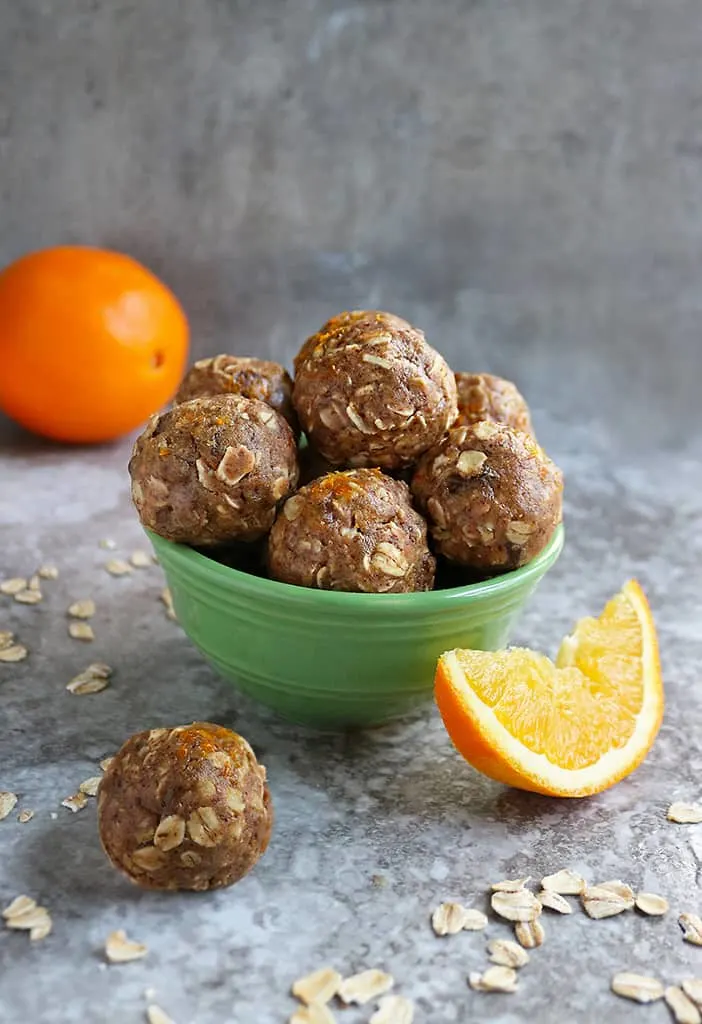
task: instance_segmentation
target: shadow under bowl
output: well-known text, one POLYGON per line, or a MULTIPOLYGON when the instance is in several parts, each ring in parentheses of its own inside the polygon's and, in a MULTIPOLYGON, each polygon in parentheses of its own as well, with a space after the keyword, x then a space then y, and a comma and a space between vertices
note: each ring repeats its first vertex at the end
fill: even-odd
POLYGON ((558 527, 546 548, 526 566, 489 580, 431 592, 393 595, 334 592, 298 587, 248 574, 215 561, 188 546, 173 543, 147 531, 170 587, 178 620, 190 639, 217 671, 244 693, 294 722, 328 730, 377 725, 402 716, 431 698, 436 661, 444 651, 458 647, 489 650, 504 648, 515 623, 536 586, 559 557, 564 543, 563 526, 558 527))

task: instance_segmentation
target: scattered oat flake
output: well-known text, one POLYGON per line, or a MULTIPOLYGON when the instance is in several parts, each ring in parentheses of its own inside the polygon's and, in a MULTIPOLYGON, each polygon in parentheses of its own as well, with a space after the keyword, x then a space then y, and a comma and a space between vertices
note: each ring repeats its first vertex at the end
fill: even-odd
POLYGON ((490 960, 496 964, 514 969, 524 966, 529 960, 529 955, 525 949, 520 945, 512 940, 500 939, 492 939, 487 945, 490 960))
POLYGON ((167 617, 173 621, 177 621, 177 617, 175 611, 171 592, 169 588, 165 588, 161 591, 160 598, 165 606, 167 617))
POLYGON ((702 920, 697 914, 685 912, 679 915, 678 921, 683 931, 683 940, 695 945, 702 946, 702 920))
POLYGON ((109 684, 109 679, 104 676, 99 676, 93 675, 88 669, 73 678, 67 685, 66 688, 69 692, 75 695, 82 695, 100 692, 106 688, 109 684))
POLYGON ((702 979, 696 978, 693 977, 682 981, 681 986, 686 995, 698 1006, 702 1006, 702 979))
POLYGON ((12 663, 24 660, 28 654, 28 649, 24 646, 20 644, 14 644, 9 646, 0 648, 0 662, 12 663))
POLYGON ((682 989, 676 986, 670 986, 665 989, 664 996, 666 1002, 673 1014, 676 1024, 700 1024, 702 1018, 699 1011, 695 1005, 682 989))
POLYGON ((326 966, 296 981, 292 986, 292 994, 306 1004, 314 1003, 325 1004, 337 993, 342 980, 341 974, 332 968, 326 966))
POLYGON ((52 931, 52 922, 49 914, 45 907, 38 906, 35 901, 28 897, 18 897, 3 913, 7 927, 11 929, 30 931, 30 940, 37 941, 46 937, 52 931))
POLYGON ((664 986, 655 978, 628 972, 621 972, 614 975, 611 982, 611 989, 615 994, 642 1004, 650 1003, 662 998, 664 994, 664 986))
POLYGON ((139 549, 133 552, 130 557, 130 563, 137 568, 149 568, 153 563, 149 554, 143 550, 139 549))
POLYGON ((61 801, 61 806, 63 806, 75 813, 83 809, 87 804, 87 798, 85 794, 80 791, 61 801))
POLYGON ((172 1018, 165 1013, 157 1004, 150 1004, 147 1008, 146 1013, 148 1024, 175 1024, 172 1018))
POLYGON ((335 1019, 327 1005, 313 1003, 312 1004, 298 1008, 289 1019, 289 1024, 335 1024, 335 1019))
POLYGON ((14 578, 10 578, 0 582, 0 593, 13 596, 27 589, 27 578, 16 577, 14 578))
POLYGON ((93 641, 95 636, 92 627, 86 622, 79 620, 71 620, 68 625, 68 633, 72 638, 84 641, 93 641))
POLYGON ((24 809, 20 811, 17 821, 21 823, 26 823, 30 821, 34 816, 35 811, 28 809, 24 809))
POLYGON ((4 819, 12 812, 18 801, 18 797, 13 793, 9 791, 0 791, 0 820, 4 819))
POLYGON ((586 881, 581 875, 569 869, 562 869, 555 873, 544 877, 541 882, 542 889, 551 891, 563 895, 580 895, 586 887, 586 881))
POLYGON ((675 802, 668 807, 667 815, 667 819, 675 823, 688 824, 702 823, 702 804, 681 802, 675 802))
POLYGON ((547 890, 543 890, 537 894, 537 898, 542 906, 562 914, 571 914, 573 911, 571 904, 560 894, 554 891, 547 890))
POLYGON ((527 922, 517 922, 515 925, 515 936, 517 940, 524 948, 529 949, 535 948, 541 946, 545 939, 545 931, 542 925, 538 920, 527 922))
POLYGON ((114 759, 114 756, 110 756, 103 759, 99 762, 99 766, 103 772, 107 770, 114 759))
POLYGON ((90 663, 83 672, 97 678, 109 679, 113 675, 113 670, 108 664, 97 662, 99 663, 90 663))
POLYGON ((40 578, 50 580, 56 580, 59 576, 59 570, 54 564, 47 564, 40 567, 37 574, 40 578))
MULTIPOLYGON (((52 921, 46 910, 30 929, 30 941, 39 941, 45 938, 51 933, 53 925, 52 921)), ((45 908, 37 908, 42 910, 45 908)))
POLYGON ((657 894, 641 892, 636 895, 635 902, 635 906, 643 913, 649 916, 661 916, 667 913, 669 909, 669 902, 663 897, 657 894))
POLYGON ((105 943, 105 953, 109 962, 114 963, 128 962, 133 960, 140 959, 146 955, 149 948, 145 945, 128 939, 124 930, 118 930, 109 934, 105 943))
POLYGON ((464 929, 466 917, 466 909, 461 904, 453 902, 443 902, 433 912, 431 920, 433 930, 437 936, 455 935, 464 929))
POLYGON ((99 547, 106 550, 112 550, 116 549, 117 545, 113 539, 108 538, 104 538, 99 541, 99 547))
POLYGON ((43 597, 40 591, 28 589, 20 591, 14 595, 14 600, 19 603, 30 605, 38 604, 42 601, 43 597))
POLYGON ((111 559, 105 563, 105 568, 110 575, 119 576, 128 574, 132 572, 132 566, 127 562, 121 559, 111 559))
POLYGON ((14 638, 14 632, 4 630, 0 630, 0 650, 4 650, 12 646, 14 638))
POLYGON ((375 1013, 371 1016, 369 1024, 413 1024, 415 1007, 412 1001, 403 996, 389 995, 380 999, 375 1013))
POLYGON ((627 884, 618 879, 598 883, 599 888, 611 891, 623 899, 633 904, 635 897, 633 889, 627 884))
POLYGON ((512 893, 520 891, 524 889, 531 879, 529 876, 519 879, 506 879, 498 882, 491 885, 491 891, 496 892, 505 892, 512 893))
POLYGON ((40 591, 41 587, 41 583, 38 574, 34 574, 29 580, 27 589, 31 591, 40 591))
POLYGON ((469 975, 469 985, 475 990, 484 992, 507 993, 514 993, 517 989, 517 973, 510 967, 496 965, 488 968, 484 973, 474 972, 469 975))
POLYGON ((93 776, 80 783, 79 787, 79 791, 87 796, 92 797, 97 796, 98 789, 102 780, 102 776, 93 776))
POLYGON ((467 908, 465 911, 465 918, 463 926, 463 930, 468 931, 477 931, 482 930, 488 925, 488 918, 483 912, 472 908, 467 908))
POLYGON ((2 912, 3 918, 7 920, 24 914, 36 908, 37 904, 35 900, 25 895, 20 895, 13 900, 2 912))
POLYGON ((375 969, 369 969, 344 979, 339 987, 338 995, 345 1004, 354 1003, 362 1006, 369 1001, 387 992, 395 984, 392 976, 382 971, 375 969))
POLYGON ((491 905, 496 914, 510 921, 534 921, 541 912, 541 905, 532 892, 526 889, 521 889, 516 891, 506 891, 500 890, 493 892, 491 899, 491 905))
POLYGON ((604 883, 586 889, 581 895, 581 899, 583 907, 588 916, 594 919, 601 919, 617 915, 623 912, 633 909, 634 903, 634 895, 632 890, 621 883, 604 883))
POLYGON ((74 618, 81 619, 90 619, 95 613, 96 607, 93 599, 82 599, 71 604, 68 609, 68 615, 74 618))

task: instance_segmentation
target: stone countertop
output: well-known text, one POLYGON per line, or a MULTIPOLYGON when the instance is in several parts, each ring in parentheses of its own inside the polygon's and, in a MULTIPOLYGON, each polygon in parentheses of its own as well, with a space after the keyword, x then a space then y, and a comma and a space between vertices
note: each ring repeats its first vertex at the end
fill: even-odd
MULTIPOLYGON (((604 795, 581 801, 558 801, 508 789, 476 774, 453 750, 432 706, 400 724, 355 735, 319 735, 289 725, 242 698, 204 663, 158 600, 163 581, 158 565, 115 579, 103 569, 111 554, 98 542, 111 537, 121 558, 146 545, 129 503, 125 465, 129 446, 70 451, 10 434, 0 450, 0 577, 31 574, 41 563, 55 562, 61 578, 43 583, 44 602, 26 607, 0 596, 0 628, 10 628, 31 651, 25 662, 0 665, 0 787, 19 794, 17 809, 0 824, 0 904, 26 892, 50 908, 55 928, 47 939, 31 945, 26 934, 0 929, 0 1021, 4 1024, 136 1024, 145 1020, 146 992, 179 1024, 279 1024, 296 1008, 288 989, 297 976, 329 963, 344 973, 380 966, 394 974, 397 991, 417 1000, 416 1024, 468 1021, 525 1022, 668 1020, 663 1004, 645 1011, 610 994, 609 979, 618 969, 652 973, 670 984, 702 972, 702 950, 683 942, 676 918, 682 910, 702 911, 699 878, 702 856, 702 826, 672 825, 664 816, 671 800, 699 798, 702 742, 700 595, 693 567, 701 555, 699 464, 692 451, 613 459, 607 436, 597 429, 567 430, 541 416, 540 433, 567 473, 567 547, 535 596, 513 639, 552 651, 577 616, 595 611, 632 574, 643 582, 658 620, 667 693, 667 715, 648 761, 631 777, 604 795), (136 890, 109 866, 98 844, 94 801, 76 815, 60 805, 135 730, 197 719, 218 721, 245 734, 268 769, 277 818, 271 847, 256 869, 235 888, 204 895, 167 895, 136 890), (516 995, 482 995, 467 988, 467 971, 485 967, 485 937, 509 936, 508 926, 491 919, 487 931, 438 940, 428 925, 435 904, 451 898, 485 909, 489 884, 503 877, 540 876, 568 865, 595 881, 616 877, 669 898, 672 912, 658 920, 631 913, 598 923, 577 910, 568 918, 545 911, 546 942, 523 971, 516 995), (65 683, 92 660, 104 660, 116 670, 110 687, 100 694, 74 698, 65 683), (150 950, 139 962, 107 966, 102 952, 107 933, 120 927, 150 950), (87 596, 97 602, 92 645, 68 638, 65 611, 70 602, 87 596), (20 825, 16 812, 33 809, 33 820, 20 825)), ((371 1008, 338 1010, 338 1021, 359 1024, 371 1016, 371 1008)))

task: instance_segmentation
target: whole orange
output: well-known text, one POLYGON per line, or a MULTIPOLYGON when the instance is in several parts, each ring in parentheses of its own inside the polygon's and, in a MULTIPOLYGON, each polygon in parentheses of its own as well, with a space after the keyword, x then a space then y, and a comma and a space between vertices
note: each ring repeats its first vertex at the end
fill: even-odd
POLYGON ((151 272, 126 254, 86 247, 57 247, 25 255, 0 273, 0 409, 24 427, 52 439, 78 443, 108 441, 136 427, 173 396, 183 373, 188 349, 188 324, 184 311, 171 291, 151 272))

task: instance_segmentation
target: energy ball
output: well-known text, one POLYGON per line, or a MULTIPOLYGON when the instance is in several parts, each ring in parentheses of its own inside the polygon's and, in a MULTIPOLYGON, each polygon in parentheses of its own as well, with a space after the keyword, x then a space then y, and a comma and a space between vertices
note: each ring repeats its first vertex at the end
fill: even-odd
POLYGON ((438 553, 460 564, 489 573, 507 571, 527 563, 545 547, 562 517, 563 475, 530 435, 506 425, 488 421, 481 421, 471 426, 461 426, 451 429, 441 443, 422 457, 413 476, 412 490, 419 506, 427 515, 430 531, 438 553))
POLYGON ((268 538, 268 563, 271 577, 284 582, 318 589, 372 593, 401 593, 430 590, 434 581, 435 559, 428 549, 426 522, 412 507, 407 484, 390 478, 375 468, 332 473, 311 482, 285 503, 268 538))
POLYGON ((265 769, 260 765, 247 741, 235 733, 205 721, 186 726, 154 729, 135 734, 122 746, 103 775, 98 794, 98 824, 101 843, 112 864, 138 885, 152 889, 206 890, 233 884, 243 877, 255 864, 268 847, 272 825, 272 810, 265 769))
POLYGON ((381 311, 345 312, 327 322, 319 332, 307 340, 295 360, 294 404, 304 431, 324 458, 335 466, 375 466, 390 470, 412 465, 422 453, 438 441, 452 423, 457 413, 455 377, 441 356, 426 343, 423 333, 398 317, 381 311))
POLYGON ((143 525, 171 541, 200 546, 210 546, 238 540, 251 541, 263 536, 271 528, 279 504, 295 489, 299 475, 295 437, 287 422, 266 403, 236 395, 228 395, 189 400, 152 419, 136 442, 129 465, 133 500, 143 525))
POLYGON ((458 416, 453 426, 470 425, 483 420, 491 420, 505 424, 533 435, 533 430, 528 405, 516 386, 510 381, 491 374, 473 374, 460 372, 455 374, 458 399, 458 416))
POLYGON ((196 398, 225 394, 236 394, 261 401, 272 407, 286 419, 296 435, 298 431, 297 419, 292 403, 292 380, 283 366, 275 362, 249 357, 241 357, 225 354, 221 354, 214 357, 200 360, 192 366, 182 381, 174 401, 180 403, 196 398))

